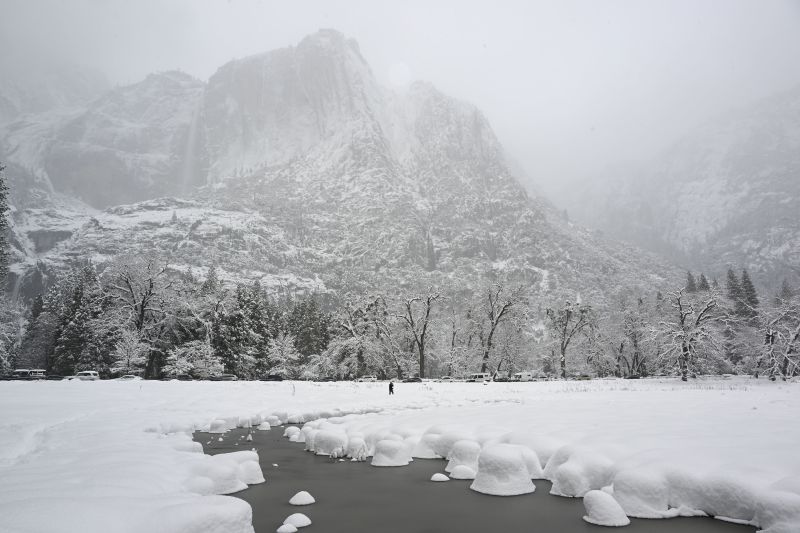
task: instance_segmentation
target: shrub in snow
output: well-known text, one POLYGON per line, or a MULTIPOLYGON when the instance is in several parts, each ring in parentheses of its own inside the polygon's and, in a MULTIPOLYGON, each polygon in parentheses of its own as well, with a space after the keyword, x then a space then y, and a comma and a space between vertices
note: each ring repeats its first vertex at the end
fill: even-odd
POLYGON ((506 496, 530 493, 534 492, 535 488, 531 478, 526 460, 519 446, 504 444, 496 444, 487 447, 482 450, 479 457, 478 468, 475 479, 469 488, 473 490, 486 494, 502 496, 506 496))
POLYGON ((315 503, 315 500, 311 494, 306 491, 300 491, 293 496, 288 502, 292 505, 300 506, 305 505, 309 505, 315 503))
POLYGON ((447 475, 440 473, 435 473, 431 478, 430 480, 436 482, 445 482, 450 480, 450 479, 447 475))
POLYGON ((618 527, 629 525, 630 521, 621 507, 612 495, 600 490, 593 490, 585 493, 583 501, 587 513, 583 518, 585 521, 596 525, 618 527))
POLYGON ((344 457, 348 443, 348 438, 346 434, 342 432, 336 431, 319 430, 315 435, 313 441, 313 451, 318 455, 327 455, 333 458, 344 457))
POLYGON ((284 524, 290 524, 298 528, 306 527, 312 523, 310 519, 305 515, 301 513, 294 513, 288 517, 284 520, 284 524))
POLYGON ((458 465, 450 472, 450 476, 452 479, 465 480, 474 480, 476 476, 476 470, 468 466, 464 465, 458 465))
POLYGON ((476 442, 472 440, 460 440, 453 445, 448 456, 449 461, 445 468, 445 472, 451 472, 456 466, 463 465, 475 470, 477 469, 479 455, 482 447, 476 442))
POLYGON ((284 431, 283 436, 286 437, 291 437, 291 436, 300 432, 299 428, 295 426, 288 426, 284 431))
POLYGON ((376 445, 375 453, 371 463, 372 466, 403 466, 408 465, 411 459, 409 450, 404 441, 392 440, 381 440, 376 445))

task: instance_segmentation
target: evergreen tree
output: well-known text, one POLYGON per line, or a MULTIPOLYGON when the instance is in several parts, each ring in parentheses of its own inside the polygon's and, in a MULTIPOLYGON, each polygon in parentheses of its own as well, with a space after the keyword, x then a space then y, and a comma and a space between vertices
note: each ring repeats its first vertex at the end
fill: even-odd
POLYGON ((698 291, 698 287, 697 286, 696 281, 691 271, 687 271, 687 280, 685 290, 688 293, 694 293, 698 291))
POLYGON ((288 314, 286 319, 288 332, 294 336, 296 349, 306 358, 312 355, 322 353, 327 347, 330 341, 332 333, 332 324, 330 316, 320 310, 315 298, 309 298, 295 305, 288 314))
POLYGON ((4 166, 0 165, 0 286, 4 292, 8 274, 8 270, 10 253, 8 235, 10 227, 7 215, 9 210, 8 197, 9 190, 6 181, 4 171, 4 166))
POLYGON ((206 278, 201 287, 200 293, 205 296, 212 294, 218 291, 220 287, 220 283, 217 272, 216 268, 213 264, 209 269, 206 278))
POLYGON ((781 288, 775 300, 778 307, 783 306, 789 304, 796 294, 794 289, 785 278, 782 283, 781 288))
POLYGON ((726 291, 726 295, 733 305, 733 311, 734 315, 744 317, 748 316, 747 309, 743 299, 742 288, 739 280, 732 268, 729 268, 727 274, 726 291))
POLYGON ((758 315, 759 299, 755 288, 746 269, 743 269, 740 283, 742 299, 744 305, 743 316, 750 318, 754 317, 758 315))
POLYGON ((702 274, 701 272, 697 285, 697 290, 700 291, 709 291, 711 288, 707 279, 703 272, 702 274))

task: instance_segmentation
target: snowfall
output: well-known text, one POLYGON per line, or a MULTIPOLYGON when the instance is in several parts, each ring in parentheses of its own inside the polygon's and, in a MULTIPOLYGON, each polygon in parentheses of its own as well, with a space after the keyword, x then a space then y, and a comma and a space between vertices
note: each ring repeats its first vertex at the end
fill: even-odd
POLYGON ((587 522, 624 526, 630 517, 665 518, 681 515, 710 515, 721 519, 753 524, 770 533, 798 533, 800 526, 800 383, 778 383, 744 378, 699 380, 598 380, 578 382, 396 384, 396 394, 389 397, 387 383, 74 381, 56 382, 0 382, 0 531, 11 533, 57 532, 252 533, 250 505, 230 495, 264 479, 256 454, 242 441, 242 451, 208 457, 192 439, 193 431, 211 431, 224 440, 226 430, 239 426, 256 431, 278 431, 297 443, 298 453, 315 453, 368 461, 375 466, 401 467, 416 458, 442 458, 440 469, 452 478, 468 479, 472 490, 491 495, 515 495, 535 491, 538 479, 550 479, 554 496, 583 497, 587 522))

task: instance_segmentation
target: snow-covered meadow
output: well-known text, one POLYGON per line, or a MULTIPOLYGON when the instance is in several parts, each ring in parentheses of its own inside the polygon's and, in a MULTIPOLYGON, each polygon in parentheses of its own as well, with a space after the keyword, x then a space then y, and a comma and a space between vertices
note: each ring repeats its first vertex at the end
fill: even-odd
POLYGON ((263 480, 256 456, 242 441, 242 452, 207 457, 191 439, 192 432, 251 426, 258 432, 280 423, 298 427, 287 432, 317 453, 344 454, 386 465, 402 464, 416 457, 448 457, 441 465, 454 477, 475 477, 472 489, 491 494, 516 494, 533 491, 537 477, 551 479, 554 494, 579 497, 598 489, 587 500, 596 521, 621 519, 611 508, 618 504, 628 516, 657 518, 702 513, 755 524, 772 533, 800 532, 800 423, 800 383, 770 383, 764 380, 736 379, 732 380, 603 380, 580 382, 397 384, 395 396, 389 396, 386 383, 228 382, 0 382, 0 510, 3 532, 252 532, 250 505, 226 495, 263 480))

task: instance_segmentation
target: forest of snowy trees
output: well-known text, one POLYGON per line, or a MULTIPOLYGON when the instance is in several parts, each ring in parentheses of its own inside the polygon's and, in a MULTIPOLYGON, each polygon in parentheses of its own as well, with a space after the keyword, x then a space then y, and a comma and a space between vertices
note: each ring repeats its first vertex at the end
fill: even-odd
MULTIPOLYGON (((385 378, 459 376, 483 370, 501 376, 524 369, 549 377, 675 375, 685 379, 702 374, 738 373, 784 378, 798 374, 797 344, 800 339, 800 302, 787 282, 771 297, 759 298, 747 272, 730 270, 722 284, 688 273, 685 286, 651 294, 621 294, 612 302, 583 302, 578 298, 541 301, 523 288, 490 283, 476 293, 432 288, 421 294, 372 293, 333 295, 276 296, 258 284, 222 283, 213 267, 200 279, 172 269, 167 261, 156 256, 122 256, 100 270, 89 263, 60 278, 34 300, 15 329, 5 326, 0 363, 2 373, 14 368, 45 368, 50 375, 68 376, 82 370, 97 370, 104 378, 133 373, 149 378, 189 377, 203 379, 226 373, 245 379, 259 379, 276 373, 287 379, 350 379, 369 374, 385 378)), ((11 317, 20 310, 6 307, 3 312, 11 317)))

